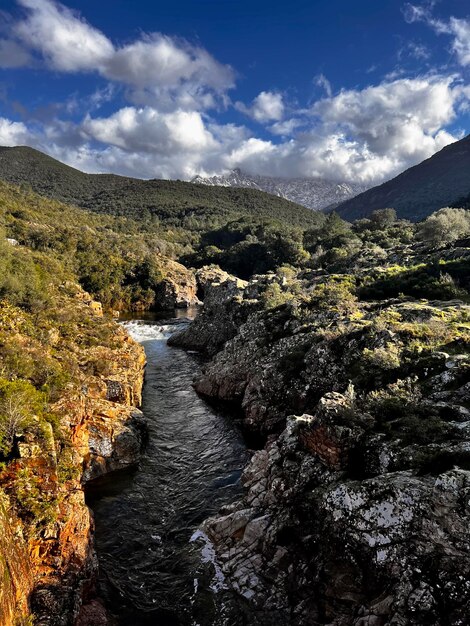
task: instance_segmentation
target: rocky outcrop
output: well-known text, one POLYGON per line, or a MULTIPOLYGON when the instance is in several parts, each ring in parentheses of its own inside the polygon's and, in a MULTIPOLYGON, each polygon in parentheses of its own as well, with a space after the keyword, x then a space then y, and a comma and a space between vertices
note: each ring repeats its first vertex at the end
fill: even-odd
MULTIPOLYGON (((40 422, 39 438, 31 428, 18 443, 18 455, 0 474, 0 575, 5 584, 0 586, 0 626, 13 626, 32 615, 37 626, 68 626, 75 623, 88 624, 106 624, 96 616, 104 612, 95 599, 93 590, 97 567, 93 543, 93 521, 85 500, 86 482, 107 473, 137 464, 145 433, 145 423, 139 409, 145 359, 143 349, 130 338, 122 327, 103 318, 101 308, 77 287, 73 300, 67 295, 63 303, 68 322, 67 333, 75 332, 75 320, 91 337, 91 344, 84 352, 78 344, 85 338, 71 339, 62 329, 49 331, 48 340, 60 358, 78 363, 74 378, 65 388, 56 402, 50 406, 51 422, 40 422), (86 615, 95 615, 94 621, 89 621, 86 615)), ((31 339, 18 335, 18 341, 28 349, 35 349, 31 339)))
MULTIPOLYGON (((202 529, 212 542, 227 586, 245 599, 256 610, 260 624, 360 626, 466 625, 470 607, 470 544, 468 496, 470 492, 469 334, 467 324, 469 309, 461 302, 396 301, 356 304, 352 309, 343 305, 313 306, 305 295, 295 303, 265 308, 259 298, 233 335, 205 367, 194 385, 205 396, 234 403, 242 408, 244 428, 261 436, 266 445, 255 453, 242 478, 246 490, 244 498, 204 522, 202 529)), ((198 338, 209 332, 211 299, 195 325, 198 338)), ((243 303, 251 289, 249 284, 236 298, 243 303)), ((315 293, 315 285, 306 286, 303 294, 315 293)), ((236 309, 233 305, 224 309, 227 317, 236 309)))
POLYGON ((204 308, 193 323, 190 330, 184 330, 171 336, 168 343, 171 345, 204 352, 209 355, 215 354, 230 339, 235 336, 239 327, 258 303, 254 300, 244 299, 244 290, 247 283, 227 273, 215 266, 210 266, 197 271, 196 276, 200 292, 204 299, 204 308))
POLYGON ((411 470, 390 472, 362 480, 353 480, 347 475, 348 454, 361 435, 360 431, 326 426, 323 420, 346 401, 338 395, 324 404, 316 416, 291 417, 282 436, 255 454, 244 474, 245 498, 204 523, 203 529, 215 545, 219 563, 229 585, 263 613, 284 624, 303 625, 334 624, 338 626, 389 625, 464 624, 470 608, 470 542, 468 496, 470 485, 470 472, 459 467, 437 475, 417 476, 411 470))
POLYGON ((17 623, 17 620, 28 615, 29 611, 28 601, 34 582, 29 562, 29 556, 26 543, 24 539, 21 526, 17 518, 12 514, 9 499, 5 494, 0 494, 0 608, 0 626, 9 626, 17 623))
POLYGON ((197 295, 198 288, 195 276, 193 272, 182 265, 168 259, 165 262, 165 276, 155 289, 155 295, 154 308, 157 310, 172 310, 176 308, 189 308, 202 304, 197 295))

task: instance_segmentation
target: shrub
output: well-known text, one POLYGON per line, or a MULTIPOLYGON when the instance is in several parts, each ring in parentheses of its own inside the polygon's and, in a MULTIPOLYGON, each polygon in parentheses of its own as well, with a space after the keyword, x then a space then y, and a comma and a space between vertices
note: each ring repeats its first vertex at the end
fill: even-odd
POLYGON ((365 401, 365 406, 376 419, 380 429, 393 438, 399 437, 405 445, 414 444, 426 444, 440 441, 446 438, 449 432, 449 427, 439 416, 437 409, 422 403, 422 394, 413 380, 400 380, 384 389, 370 392, 365 401))
POLYGON ((389 343, 385 346, 372 349, 365 348, 363 351, 363 359, 365 363, 371 365, 374 369, 385 370, 392 370, 397 369, 400 365, 400 349, 395 343, 389 343))
POLYGON ((428 241, 433 244, 445 244, 470 235, 470 211, 465 209, 443 208, 428 217, 425 221, 420 224, 418 228, 418 237, 424 241, 428 241))
POLYGON ((344 275, 330 275, 327 280, 316 285, 311 301, 313 306, 322 310, 330 310, 347 314, 351 314, 357 311, 357 298, 354 292, 355 286, 353 277, 344 275))
POLYGON ((58 502, 55 494, 44 488, 40 477, 34 474, 30 468, 26 467, 19 470, 16 482, 16 498, 20 508, 20 515, 28 518, 33 522, 35 526, 46 526, 56 521, 58 513, 58 502))
POLYGON ((266 288, 263 294, 262 293, 263 302, 266 308, 274 308, 293 301, 295 298, 294 294, 288 291, 283 291, 280 285, 276 282, 271 282, 266 288))

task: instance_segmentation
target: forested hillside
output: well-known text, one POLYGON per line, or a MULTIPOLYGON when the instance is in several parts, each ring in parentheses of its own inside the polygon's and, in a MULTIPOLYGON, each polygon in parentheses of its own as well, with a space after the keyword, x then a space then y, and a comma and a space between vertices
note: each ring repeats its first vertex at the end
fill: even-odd
POLYGON ((254 189, 214 188, 178 181, 134 179, 110 174, 85 174, 29 147, 20 146, 10 148, 0 147, 0 178, 14 184, 25 185, 39 194, 79 206, 96 212, 137 218, 144 221, 157 220, 169 226, 180 227, 194 231, 220 226, 230 220, 244 215, 259 219, 277 220, 288 225, 306 227, 316 221, 310 210, 281 198, 254 189))

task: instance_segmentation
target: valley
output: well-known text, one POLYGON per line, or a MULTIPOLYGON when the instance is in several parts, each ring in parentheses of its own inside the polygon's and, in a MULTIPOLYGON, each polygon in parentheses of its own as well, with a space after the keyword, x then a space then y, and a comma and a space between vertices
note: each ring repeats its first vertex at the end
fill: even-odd
POLYGON ((148 213, 125 209, 67 204, 57 196, 67 169, 56 165, 57 179, 50 189, 0 182, 0 481, 2 541, 0 625, 113 626, 123 623, 216 626, 285 624, 294 626, 388 624, 417 625, 465 623, 470 600, 466 582, 470 574, 467 495, 469 469, 470 216, 467 208, 441 208, 417 223, 399 217, 392 208, 380 208, 351 223, 334 213, 314 212, 285 201, 259 192, 240 196, 241 210, 230 195, 231 208, 220 206, 220 190, 207 186, 201 220, 177 193, 170 213, 164 200, 148 213))

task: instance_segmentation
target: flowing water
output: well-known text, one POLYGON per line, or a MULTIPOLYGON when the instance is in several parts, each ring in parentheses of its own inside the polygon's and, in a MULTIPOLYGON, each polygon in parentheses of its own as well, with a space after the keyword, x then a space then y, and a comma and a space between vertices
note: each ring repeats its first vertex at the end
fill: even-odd
POLYGON ((148 361, 143 392, 143 411, 148 421, 149 437, 139 468, 133 472, 115 475, 94 486, 89 495, 96 522, 96 544, 100 567, 100 592, 120 625, 138 626, 150 624, 160 626, 207 626, 245 623, 234 600, 225 588, 222 573, 212 563, 212 548, 206 537, 197 529, 202 520, 239 496, 241 471, 247 460, 247 451, 240 433, 231 419, 206 404, 193 390, 192 381, 200 366, 198 356, 166 345, 167 337, 188 320, 175 318, 167 321, 134 320, 125 323, 130 334, 144 345, 148 361))

